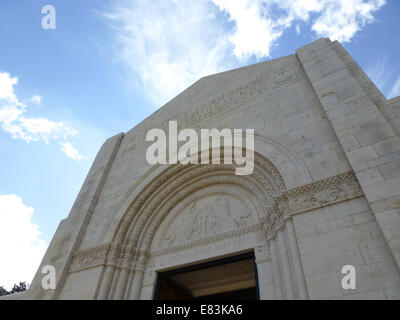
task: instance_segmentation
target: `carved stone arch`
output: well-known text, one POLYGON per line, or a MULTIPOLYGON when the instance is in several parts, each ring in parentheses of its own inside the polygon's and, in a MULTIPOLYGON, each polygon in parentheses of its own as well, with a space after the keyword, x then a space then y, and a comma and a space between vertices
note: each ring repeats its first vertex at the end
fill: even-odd
POLYGON ((99 297, 115 298, 119 299, 125 297, 136 298, 140 295, 143 276, 150 253, 150 246, 155 234, 163 220, 175 205, 194 192, 211 185, 237 185, 254 195, 260 213, 257 218, 256 224, 260 230, 262 225, 275 197, 281 194, 286 188, 283 178, 273 164, 262 155, 254 152, 254 169, 251 175, 243 176, 235 175, 235 165, 218 164, 202 165, 184 165, 180 164, 168 166, 148 183, 141 191, 133 201, 129 209, 123 217, 107 253, 107 263, 111 265, 106 269, 104 278, 106 282, 102 281, 99 297))
MULTIPOLYGON (((276 200, 283 196, 288 188, 301 185, 310 181, 311 177, 296 154, 278 142, 262 137, 256 137, 257 148, 261 153, 254 151, 254 169, 252 174, 247 176, 235 175, 235 165, 224 164, 212 165, 181 165, 154 165, 135 184, 128 193, 112 222, 104 240, 109 244, 106 259, 107 266, 99 283, 99 299, 138 299, 143 295, 149 297, 149 289, 144 290, 142 286, 154 285, 154 262, 160 257, 184 250, 199 248, 205 245, 252 236, 252 242, 256 247, 246 249, 253 250, 259 255, 260 250, 268 255, 269 250, 278 255, 275 246, 275 236, 279 236, 279 256, 283 257, 282 266, 287 267, 286 251, 289 247, 297 253, 297 248, 290 247, 286 242, 286 234, 291 225, 283 211, 286 201, 277 202, 276 200), (192 241, 158 250, 151 250, 151 243, 162 222, 175 205, 198 190, 211 184, 218 185, 237 185, 254 194, 259 211, 263 213, 257 216, 258 222, 248 227, 235 229, 192 241), (282 239, 282 232, 286 233, 282 239)), ((300 296, 304 296, 303 284, 299 284, 300 296)), ((279 296, 279 283, 274 290, 275 296, 279 296)), ((223 152, 220 152, 220 163, 224 163, 223 152)), ((286 297, 290 298, 294 293, 289 291, 286 297)), ((278 270, 274 277, 282 277, 278 270)), ((286 280, 291 283, 296 275, 286 280)), ((247 150, 243 149, 243 153, 247 154, 247 150)))
MULTIPOLYGON (((258 218, 261 222, 266 214, 269 207, 272 206, 272 195, 276 195, 275 192, 271 195, 266 194, 265 189, 263 190, 261 182, 263 175, 258 168, 254 168, 258 175, 258 179, 252 176, 234 176, 234 167, 222 165, 218 166, 209 166, 204 166, 201 171, 206 172, 206 174, 200 175, 191 180, 188 180, 166 196, 159 206, 149 211, 150 215, 146 223, 141 230, 138 227, 134 232, 130 233, 126 244, 131 246, 137 244, 137 247, 143 250, 147 250, 149 248, 152 238, 163 220, 176 205, 189 196, 197 191, 208 187, 212 185, 234 185, 239 186, 251 193, 258 199, 260 215, 258 218), (227 170, 221 170, 221 167, 225 167, 227 170), (210 169, 217 169, 210 173, 210 169)), ((138 218, 146 215, 138 214, 138 218)))
POLYGON ((148 236, 151 240, 150 250, 164 250, 169 247, 181 244, 187 241, 197 241, 203 237, 221 233, 250 225, 258 223, 261 216, 265 215, 265 209, 260 203, 258 196, 253 192, 242 185, 230 184, 214 184, 198 189, 178 202, 164 217, 156 229, 155 233, 148 236), (207 227, 210 220, 213 221, 211 230, 198 225, 200 220, 204 222, 202 226, 207 227), (204 216, 204 212, 207 216, 210 212, 210 217, 204 216), (199 204, 202 205, 199 213, 199 204), (237 210, 239 205, 241 210, 237 210), (193 227, 197 224, 197 229, 193 227))
MULTIPOLYGON (((231 179, 237 183, 247 183, 249 188, 259 189, 258 192, 266 198, 276 196, 285 190, 285 185, 282 177, 277 169, 270 162, 260 154, 255 153, 255 165, 253 174, 248 176, 235 176, 235 165, 172 165, 156 178, 145 189, 134 202, 132 207, 129 213, 125 215, 114 241, 120 244, 135 246, 138 240, 140 235, 144 230, 147 220, 154 210, 172 193, 179 191, 184 195, 192 189, 179 188, 184 184, 194 180, 197 177, 204 175, 209 175, 214 171, 226 171, 231 174, 225 175, 217 175, 216 179, 226 178, 223 179, 231 179)), ((211 182, 205 180, 204 184, 211 182)))
MULTIPOLYGON (((167 180, 182 169, 182 165, 154 165, 137 180, 126 194, 120 203, 120 206, 103 231, 101 238, 103 243, 122 242, 121 235, 125 233, 132 220, 133 216, 148 197, 148 194, 153 192, 159 186, 153 183, 156 181, 161 182, 167 180)), ((298 155, 289 147, 272 138, 255 134, 255 156, 255 160, 260 159, 265 159, 263 167, 267 167, 271 177, 281 180, 281 184, 283 189, 295 187, 312 182, 311 174, 298 155)))
POLYGON ((289 189, 312 182, 312 175, 308 168, 302 159, 291 147, 284 144, 275 139, 261 135, 256 133, 254 137, 255 141, 255 150, 265 158, 279 171, 284 181, 285 186, 289 189))

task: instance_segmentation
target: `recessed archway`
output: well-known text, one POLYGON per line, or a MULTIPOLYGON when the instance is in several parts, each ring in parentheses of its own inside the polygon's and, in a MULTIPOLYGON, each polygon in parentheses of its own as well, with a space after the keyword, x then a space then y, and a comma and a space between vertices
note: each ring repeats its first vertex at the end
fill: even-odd
MULTIPOLYGON (((109 292, 107 297, 119 298, 139 298, 144 274, 152 251, 162 249, 162 243, 169 250, 180 243, 198 242, 208 238, 222 234, 236 232, 250 232, 262 229, 262 225, 266 218, 268 208, 272 206, 273 198, 282 193, 285 188, 284 180, 273 164, 260 154, 256 153, 254 159, 254 173, 247 176, 235 176, 235 165, 220 164, 198 165, 184 165, 178 164, 167 167, 146 186, 132 204, 122 220, 113 239, 115 245, 118 249, 108 254, 108 260, 120 267, 116 269, 109 267, 103 278, 110 279, 106 287, 109 292), (202 225, 189 236, 188 232, 179 239, 168 242, 167 238, 172 236, 159 231, 172 224, 174 215, 181 214, 191 205, 191 213, 196 214, 196 209, 204 212, 197 213, 199 221, 203 219, 202 225), (216 215, 216 208, 204 213, 205 208, 199 208, 203 205, 198 203, 199 199, 206 203, 211 198, 220 209, 225 206, 226 211, 219 210, 220 215, 216 215), (227 227, 223 222, 230 221, 231 225, 227 227), (154 244, 154 239, 158 239, 158 246, 154 244), (197 232, 197 238, 192 236, 197 232), (210 222, 204 222, 207 218, 210 222)), ((193 227, 193 222, 189 221, 186 229, 193 227)), ((104 283, 100 285, 104 288, 104 283)))

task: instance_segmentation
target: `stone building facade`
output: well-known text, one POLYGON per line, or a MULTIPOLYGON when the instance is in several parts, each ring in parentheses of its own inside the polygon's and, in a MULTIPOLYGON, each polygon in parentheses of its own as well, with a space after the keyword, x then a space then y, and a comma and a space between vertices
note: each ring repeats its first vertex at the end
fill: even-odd
POLYGON ((102 146, 66 219, 62 220, 29 289, 21 298, 42 299, 155 299, 161 273, 246 254, 254 257, 255 279, 239 273, 222 283, 216 277, 208 288, 200 288, 195 276, 184 284, 201 298, 201 292, 216 293, 233 290, 233 283, 255 284, 259 299, 400 299, 400 97, 387 100, 339 43, 322 38, 299 49, 292 55, 202 78, 128 132, 111 137, 102 146), (146 160, 146 133, 153 128, 166 129, 170 120, 177 121, 179 128, 255 128, 254 170, 251 175, 235 175, 235 165, 227 164, 192 165, 174 164, 150 165, 146 160), (57 289, 45 290, 41 287, 43 265, 52 265, 56 268, 57 289), (343 289, 342 267, 350 264, 356 269, 356 289, 343 289))

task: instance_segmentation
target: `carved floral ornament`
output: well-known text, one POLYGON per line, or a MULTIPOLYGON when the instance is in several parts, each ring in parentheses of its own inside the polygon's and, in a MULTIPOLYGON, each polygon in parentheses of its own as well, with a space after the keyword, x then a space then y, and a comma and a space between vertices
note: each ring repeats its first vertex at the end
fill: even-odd
POLYGON ((300 187, 285 191, 279 196, 274 199, 274 204, 269 210, 263 222, 263 228, 266 232, 267 239, 274 238, 277 230, 283 227, 285 221, 294 215, 326 206, 332 205, 342 201, 351 200, 363 196, 362 190, 358 183, 355 173, 353 171, 335 176, 305 185, 300 187))
MULTIPOLYGON (((129 229, 125 227, 128 241, 121 243, 116 242, 76 252, 73 257, 70 273, 85 269, 108 264, 135 269, 143 269, 147 259, 197 247, 203 246, 211 243, 239 237, 246 234, 261 230, 265 231, 266 240, 274 238, 278 230, 284 226, 286 220, 296 214, 335 204, 336 203, 357 198, 363 195, 360 187, 353 172, 348 172, 289 190, 283 190, 276 189, 272 201, 265 210, 265 216, 259 218, 257 223, 238 228, 203 238, 176 244, 168 247, 153 250, 149 249, 149 242, 152 238, 163 217, 167 214, 169 209, 158 211, 159 216, 150 223, 139 222, 143 229, 142 234, 138 234, 138 228, 129 229)), ((169 181, 168 177, 172 177, 180 171, 177 164, 165 173, 166 177, 160 177, 162 182, 160 186, 169 181)), ((141 217, 149 216, 151 211, 143 212, 139 209, 140 216, 128 215, 133 221, 132 225, 137 225, 134 221, 139 221, 141 217)), ((148 206, 142 193, 140 209, 148 206)), ((158 189, 150 186, 144 192, 152 190, 156 193, 158 189)), ((267 172, 259 169, 259 176, 267 172)), ((181 197, 187 196, 188 191, 182 193, 181 197)), ((239 178, 236 176, 228 176, 222 178, 239 178)), ((171 189, 178 188, 175 184, 171 189)), ((264 180, 259 177, 258 182, 264 180)), ((182 198, 177 197, 176 201, 182 198)), ((251 186, 250 182, 247 187, 251 186)), ((253 188, 255 184, 253 180, 253 188)))

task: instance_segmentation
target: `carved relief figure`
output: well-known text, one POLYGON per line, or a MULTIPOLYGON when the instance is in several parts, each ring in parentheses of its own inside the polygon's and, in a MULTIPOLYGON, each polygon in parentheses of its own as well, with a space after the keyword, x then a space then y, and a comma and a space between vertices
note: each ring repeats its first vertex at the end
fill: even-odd
MULTIPOLYGON (((224 204, 227 217, 228 217, 235 223, 236 227, 242 227, 246 225, 247 223, 247 219, 251 216, 251 212, 250 210, 246 211, 242 211, 236 212, 231 210, 230 205, 230 203, 226 197, 224 200, 224 204)), ((220 196, 217 200, 221 202, 221 197, 220 196)))
POLYGON ((211 196, 192 202, 177 215, 171 223, 167 226, 160 243, 161 247, 169 246, 173 244, 197 239, 209 236, 237 228, 243 227, 251 223, 252 219, 252 211, 241 201, 232 197, 224 195, 217 195, 211 196))

